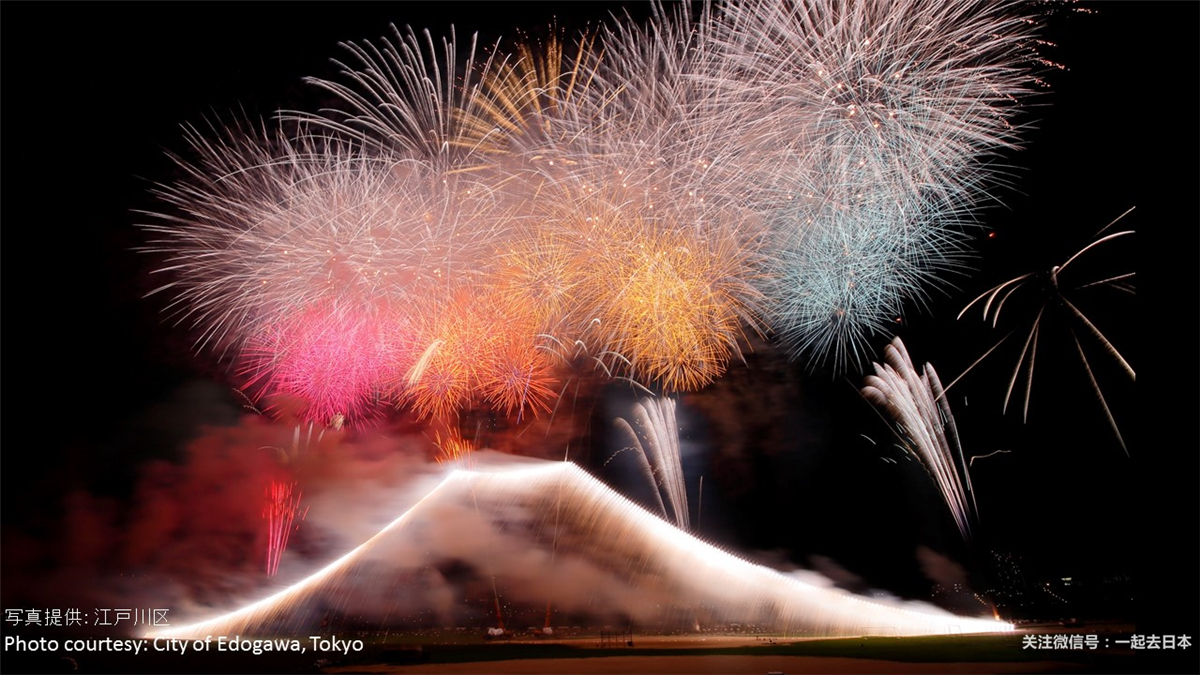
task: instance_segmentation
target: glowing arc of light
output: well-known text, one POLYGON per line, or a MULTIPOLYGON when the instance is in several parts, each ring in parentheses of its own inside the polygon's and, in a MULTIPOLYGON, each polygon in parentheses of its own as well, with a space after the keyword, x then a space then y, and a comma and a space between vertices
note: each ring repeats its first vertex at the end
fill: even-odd
POLYGON ((747 596, 775 604, 792 619, 801 619, 832 634, 852 634, 869 626, 889 625, 896 634, 933 634, 955 632, 993 632, 1011 630, 1011 625, 989 619, 960 617, 938 610, 924 611, 889 605, 798 580, 720 549, 685 532, 634 503, 571 463, 557 462, 540 465, 485 471, 455 469, 404 513, 363 544, 290 587, 237 610, 196 623, 149 631, 145 637, 191 637, 230 632, 234 626, 244 631, 264 613, 300 597, 332 575, 346 568, 382 537, 406 525, 428 500, 444 493, 452 485, 469 479, 472 493, 496 488, 530 495, 529 489, 540 490, 548 480, 570 487, 599 516, 612 515, 631 539, 652 542, 660 560, 675 569, 719 574, 714 578, 685 578, 715 592, 736 591, 735 596, 743 605, 747 596))

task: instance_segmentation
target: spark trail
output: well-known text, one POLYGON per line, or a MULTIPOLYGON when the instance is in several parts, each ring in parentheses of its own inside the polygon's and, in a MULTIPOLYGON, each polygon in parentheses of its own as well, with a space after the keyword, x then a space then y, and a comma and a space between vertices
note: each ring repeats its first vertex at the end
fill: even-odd
MULTIPOLYGON (((297 491, 295 482, 273 480, 267 491, 268 502, 264 515, 268 525, 268 541, 266 570, 268 577, 277 575, 282 556, 287 546, 300 503, 301 493, 297 491)), ((301 514, 301 520, 305 515, 301 514)))
MULTIPOLYGON (((1030 290, 1040 304, 1029 326, 1005 393, 1003 409, 1006 413, 1022 370, 1025 371, 1023 394, 1022 418, 1027 421, 1032 393, 1034 368, 1039 343, 1047 326, 1064 325, 1072 339, 1071 343, 1114 436, 1127 456, 1129 451, 1112 411, 1097 380, 1095 370, 1084 349, 1085 343, 1099 348, 1101 355, 1110 358, 1130 381, 1136 381, 1136 374, 1132 366, 1096 325, 1075 305, 1085 290, 1135 294, 1133 272, 1100 275, 1096 278, 1076 279, 1078 265, 1068 274, 1068 268, 1083 256, 1104 244, 1135 233, 1132 229, 1104 235, 1105 231, 1130 214, 1132 207, 1099 231, 1094 239, 1059 265, 1054 265, 1045 273, 1026 273, 997 285, 973 299, 958 314, 958 320, 982 301, 982 316, 994 328, 999 324, 1001 313, 1006 304, 1018 291, 1030 290)), ((963 376, 1014 333, 1010 333, 1002 338, 959 377, 963 376)))
POLYGON ((685 532, 691 530, 685 481, 680 452, 679 433, 675 413, 676 401, 668 397, 645 397, 637 402, 629 418, 617 418, 614 423, 626 441, 633 444, 624 449, 634 449, 647 480, 654 489, 664 516, 685 532))
POLYGON ((875 364, 875 375, 868 376, 861 391, 867 400, 891 416, 908 452, 922 464, 940 491, 964 540, 970 541, 975 509, 968 468, 964 459, 955 423, 939 379, 931 364, 926 364, 919 375, 901 340, 897 338, 885 348, 885 364, 875 364))

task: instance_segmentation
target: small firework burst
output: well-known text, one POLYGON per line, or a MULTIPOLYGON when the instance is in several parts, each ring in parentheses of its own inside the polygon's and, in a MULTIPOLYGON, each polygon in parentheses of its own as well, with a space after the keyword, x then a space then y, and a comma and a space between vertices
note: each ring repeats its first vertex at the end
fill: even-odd
POLYGON ((972 524, 975 520, 975 504, 968 468, 964 460, 955 422, 940 381, 932 365, 926 363, 919 374, 902 341, 897 337, 885 348, 884 364, 874 364, 875 375, 868 375, 861 390, 863 397, 891 417, 907 451, 922 464, 938 488, 964 540, 970 541, 972 524))
POLYGON ((436 449, 435 461, 440 464, 461 464, 467 468, 472 468, 472 459, 475 448, 473 444, 463 439, 460 432, 454 427, 444 433, 436 431, 433 444, 436 449))

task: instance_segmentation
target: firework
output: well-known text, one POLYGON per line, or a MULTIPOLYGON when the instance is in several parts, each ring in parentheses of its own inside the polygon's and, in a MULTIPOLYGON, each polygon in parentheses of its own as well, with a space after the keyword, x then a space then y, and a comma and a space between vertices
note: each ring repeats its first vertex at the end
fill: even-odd
MULTIPOLYGON (((983 300, 983 319, 997 327, 1004 304, 1021 288, 1036 288, 1041 303, 1030 325, 1006 390, 1003 406, 1006 412, 1021 371, 1025 370, 1023 418, 1027 420, 1032 390, 1033 373, 1039 338, 1046 319, 1054 315, 1062 315, 1081 363, 1113 433, 1128 456, 1128 449, 1101 389, 1080 340, 1079 331, 1116 363, 1122 372, 1132 380, 1136 380, 1136 373, 1125 358, 1099 329, 1071 300, 1079 291, 1106 289, 1122 293, 1134 294, 1133 272, 1107 276, 1097 279, 1073 281, 1074 273, 1064 275, 1070 265, 1086 253, 1103 244, 1134 234, 1134 231, 1122 231, 1100 236, 1107 230, 1131 212, 1131 208, 1100 231, 1095 239, 1062 263, 1041 274, 1027 273, 995 286, 968 303, 958 315, 959 320, 975 305, 983 300)), ((980 360, 988 355, 1012 335, 1014 330, 995 344, 980 360)))
POLYGON ((843 365, 861 357, 866 336, 887 330, 905 303, 919 298, 935 274, 955 267, 962 242, 960 232, 975 206, 1002 177, 988 159, 1017 144, 1014 103, 1030 93, 1033 29, 1024 9, 1014 3, 923 2, 860 3, 837 0, 802 0, 786 3, 728 3, 714 29, 708 67, 700 72, 714 92, 708 99, 713 113, 726 119, 727 142, 739 147, 738 155, 763 159, 743 166, 760 188, 749 196, 771 221, 773 257, 763 285, 772 307, 770 324, 797 353, 843 365))
POLYGON ((419 34, 410 27, 402 31, 394 26, 392 36, 383 40, 383 48, 370 43, 342 43, 352 58, 347 62, 337 62, 347 83, 309 77, 307 82, 328 91, 347 104, 350 111, 314 115, 302 111, 291 113, 292 117, 361 142, 377 154, 412 157, 441 173, 470 162, 473 154, 470 120, 477 89, 459 78, 464 72, 468 78, 478 71, 491 69, 490 60, 476 64, 476 41, 474 37, 464 46, 467 56, 461 68, 457 60, 460 46, 453 32, 438 45, 428 30, 419 34))
POLYGON ((501 304, 517 306, 519 315, 528 315, 539 333, 561 332, 559 324, 563 318, 576 312, 580 284, 584 282, 586 265, 572 239, 545 228, 516 231, 498 254, 496 263, 489 277, 491 285, 497 290, 501 304))
POLYGON ((425 416, 444 416, 481 399, 508 415, 548 409, 551 396, 550 344, 590 353, 604 371, 668 393, 704 388, 740 356, 745 332, 771 329, 800 356, 841 366, 862 358, 866 341, 896 320, 939 274, 960 266, 961 228, 1001 176, 987 160, 1017 144, 1012 105, 1028 92, 1032 28, 1015 4, 897 2, 887 6, 809 0, 793 3, 744 2, 700 10, 656 7, 647 25, 618 21, 571 42, 559 37, 476 58, 477 44, 398 28, 380 45, 349 43, 340 81, 309 80, 340 99, 344 112, 288 113, 291 133, 228 131, 216 142, 188 134, 198 161, 181 163, 189 177, 160 193, 179 212, 148 228, 160 237, 147 249, 167 254, 174 308, 200 330, 199 344, 234 350, 266 391, 305 399, 311 419, 363 414, 377 397, 390 396, 425 416))
POLYGON ((383 374, 402 368, 412 360, 412 330, 405 325, 402 315, 381 310, 369 312, 357 307, 339 311, 337 307, 323 306, 309 309, 283 319, 283 324, 266 326, 253 336, 244 353, 244 371, 247 379, 271 396, 295 398, 303 404, 302 417, 328 425, 338 418, 363 419, 383 388, 383 374))
POLYGON ((739 354, 744 318, 752 316, 748 308, 754 297, 743 280, 741 251, 721 240, 711 241, 677 229, 661 229, 658 222, 637 221, 614 214, 611 218, 593 217, 588 233, 597 257, 584 273, 580 292, 588 324, 581 327, 584 342, 603 355, 610 371, 624 373, 638 382, 654 383, 667 392, 698 389, 722 374, 732 356, 739 354))
MULTIPOLYGON (((164 270, 176 273, 178 279, 155 290, 176 292, 175 305, 203 331, 198 344, 240 345, 255 328, 294 311, 326 302, 378 304, 381 300, 412 301, 430 292, 459 272, 469 274, 474 265, 461 199, 463 194, 418 163, 396 159, 369 159, 347 149, 308 138, 293 139, 231 128, 225 141, 209 142, 193 130, 188 139, 200 159, 194 164, 183 164, 190 177, 159 193, 180 212, 145 228, 160 236, 146 250, 170 255, 164 270)), ((468 209, 477 213, 481 206, 473 204, 468 209)))
POLYGON ((805 224, 799 228, 779 230, 774 237, 779 244, 770 260, 772 268, 763 278, 764 293, 770 298, 768 313, 781 338, 797 353, 809 355, 812 362, 829 361, 839 368, 864 359, 869 338, 884 332, 903 317, 906 304, 923 295, 925 284, 933 280, 936 268, 950 268, 954 252, 961 248, 952 235, 944 235, 915 204, 908 208, 895 202, 895 197, 877 189, 853 199, 846 205, 836 205, 807 193, 799 194, 795 208, 778 211, 775 221, 795 219, 805 224))
POLYGON ((517 43, 512 57, 498 57, 488 61, 479 80, 478 94, 471 99, 471 106, 460 111, 462 144, 487 157, 487 161, 527 170, 553 166, 558 144, 569 145, 571 139, 586 123, 580 120, 581 100, 594 81, 591 72, 598 57, 593 50, 594 36, 585 34, 570 47, 561 35, 556 33, 544 44, 517 43))
POLYGON ((337 414, 358 414, 387 381, 410 366, 412 352, 420 348, 410 327, 453 286, 477 277, 500 220, 487 217, 489 201, 473 183, 438 177, 428 165, 409 160, 367 158, 344 147, 308 137, 298 139, 243 132, 234 127, 223 142, 208 142, 193 131, 188 137, 200 158, 196 164, 183 164, 190 177, 160 192, 180 212, 146 228, 160 237, 145 249, 170 256, 163 270, 177 276, 154 292, 175 292, 172 309, 199 329, 197 344, 233 352, 242 363, 241 371, 265 393, 298 396, 305 400, 308 418, 325 421, 337 414))
POLYGON ((633 414, 627 418, 617 418, 614 423, 626 442, 633 443, 621 450, 634 450, 649 483, 654 486, 656 496, 664 517, 684 531, 691 530, 686 487, 681 461, 678 430, 675 413, 676 401, 671 398, 659 398, 645 397, 635 404, 633 414))
MULTIPOLYGON (((293 634, 303 630, 304 613, 294 610, 310 602, 344 605, 365 573, 370 596, 378 598, 380 585, 397 572, 378 563, 398 556, 427 565, 420 541, 428 541, 424 519, 462 512, 489 522, 499 531, 531 533, 539 548, 519 570, 510 568, 509 574, 526 574, 523 587, 539 612, 551 587, 564 588, 569 576, 558 576, 594 567, 596 584, 613 575, 628 593, 604 599, 613 612, 644 625, 695 621, 694 610, 680 605, 682 597, 705 606, 713 621, 747 621, 815 635, 910 635, 1009 631, 1012 626, 989 618, 960 617, 927 605, 888 602, 854 595, 836 588, 816 575, 786 575, 750 562, 701 541, 624 498, 571 463, 555 462, 505 467, 482 465, 476 470, 454 470, 378 534, 325 567, 281 591, 229 613, 193 623, 153 629, 147 637, 180 637, 268 633, 293 634), (556 557, 541 549, 552 539, 545 527, 555 530, 556 557), (546 520, 561 501, 561 520, 546 520)), ((555 601, 565 611, 594 611, 601 594, 587 593, 581 601, 558 594, 555 601)), ((388 614, 403 615, 405 593, 390 597, 388 614)), ((498 588, 506 584, 506 575, 490 574, 498 588)), ((483 552, 479 564, 492 568, 483 552)))
POLYGON ((554 380, 550 355, 538 348, 536 317, 527 304, 507 300, 498 293, 488 293, 477 287, 460 289, 428 315, 419 331, 419 342, 427 347, 395 388, 400 402, 409 406, 420 416, 446 417, 481 398, 507 413, 547 410, 554 380))
POLYGON ((487 363, 483 364, 479 388, 482 395, 495 409, 509 415, 516 415, 518 422, 526 411, 536 414, 550 411, 549 403, 554 396, 554 385, 557 380, 554 371, 552 357, 538 346, 528 333, 507 333, 487 363))
POLYGON ((897 337, 885 349, 885 364, 874 364, 875 374, 867 377, 861 390, 864 397, 892 417, 906 450, 924 466, 940 491, 964 539, 970 540, 974 498, 968 501, 971 485, 954 421, 940 381, 931 364, 926 364, 919 375, 901 340, 897 337))
MULTIPOLYGON (((718 376, 737 352, 742 323, 757 325, 744 263, 751 257, 738 247, 752 239, 737 231, 748 219, 708 196, 725 194, 707 178, 716 150, 704 141, 694 89, 685 75, 691 60, 689 19, 685 13, 678 19, 662 16, 645 30, 623 27, 603 33, 601 50, 586 36, 570 50, 557 38, 542 46, 519 45, 513 59, 496 56, 475 67, 470 59, 461 90, 449 91, 431 84, 443 81, 431 55, 455 51, 451 42, 436 51, 430 38, 418 42, 411 31, 385 47, 350 46, 360 67, 346 70, 352 85, 321 84, 346 100, 355 111, 346 121, 321 123, 329 129, 367 136, 395 151, 415 151, 412 119, 427 120, 445 155, 452 148, 454 170, 472 174, 503 202, 506 212, 531 225, 498 250, 495 284, 511 295, 536 298, 541 328, 559 344, 583 343, 591 354, 603 355, 605 370, 673 390, 699 388, 718 376), (424 73, 417 100, 409 90, 415 73, 424 73)), ((452 378, 448 368, 440 374, 443 391, 464 389, 469 373, 452 378)), ((484 394, 503 408, 513 409, 513 395, 484 394)), ((466 401, 465 390, 453 398, 466 401)))
MULTIPOLYGON (((278 572, 280 562, 287 545, 299 507, 301 495, 294 481, 283 481, 273 480, 266 491, 267 501, 264 517, 267 522, 268 540, 266 566, 267 576, 275 576, 278 572)), ((299 517, 303 520, 304 514, 299 517)))
POLYGON ((472 443, 463 439, 460 432, 456 429, 450 429, 444 437, 440 431, 435 434, 434 445, 437 449, 435 460, 438 464, 453 463, 461 464, 469 468, 472 464, 472 454, 475 449, 472 443))

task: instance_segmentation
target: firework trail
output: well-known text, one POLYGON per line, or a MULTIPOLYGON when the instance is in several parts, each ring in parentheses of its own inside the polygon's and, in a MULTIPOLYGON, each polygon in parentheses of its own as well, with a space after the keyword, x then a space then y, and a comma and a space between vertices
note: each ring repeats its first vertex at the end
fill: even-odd
POLYGON ((866 399, 892 418, 908 452, 921 463, 937 486, 964 540, 970 541, 975 509, 971 484, 954 421, 940 381, 931 364, 926 364, 919 375, 901 340, 897 338, 884 349, 885 364, 874 364, 875 374, 867 377, 861 392, 866 399))
POLYGON ((450 429, 443 438, 440 431, 435 433, 434 445, 437 449, 436 462, 440 464, 457 464, 469 468, 473 466, 472 455, 475 449, 472 443, 462 438, 461 433, 456 429, 450 429))
POLYGON ((634 450, 647 479, 653 487, 664 517, 685 532, 691 530, 685 479, 681 462, 679 435, 675 414, 676 400, 665 397, 645 397, 637 402, 629 418, 617 418, 613 423, 631 445, 624 448, 634 450))
MULTIPOLYGON (((526 590, 535 612, 541 612, 548 586, 567 570, 594 569, 593 584, 615 574, 626 591, 622 596, 605 598, 613 611, 644 625, 679 623, 680 615, 694 621, 693 611, 678 612, 678 598, 699 598, 715 621, 748 621, 821 636, 878 634, 907 635, 1008 631, 1012 626, 990 619, 959 617, 927 605, 872 600, 834 589, 816 575, 803 579, 748 562, 695 538, 622 497, 571 463, 558 462, 452 471, 413 506, 369 540, 318 571, 278 593, 221 616, 152 631, 147 637, 188 637, 212 634, 243 635, 294 634, 306 619, 303 606, 329 596, 333 607, 343 607, 355 584, 365 584, 375 598, 379 587, 394 585, 395 569, 371 562, 383 559, 427 559, 418 542, 428 539, 427 517, 440 520, 452 512, 479 514, 496 530, 531 533, 539 550, 522 557, 523 564, 495 575, 496 584, 517 583, 516 574, 527 574, 526 590), (555 564, 542 548, 551 538, 545 528, 553 527, 557 538, 555 564), (546 519, 561 500, 561 520, 546 519)), ((595 611, 593 595, 578 598, 560 596, 555 600, 564 611, 595 611)), ((389 615, 403 615, 404 607, 389 608, 389 615)), ((401 603, 405 594, 396 593, 388 602, 401 603)))
MULTIPOLYGON (((267 522, 268 538, 266 572, 268 576, 275 576, 278 572, 279 566, 293 528, 293 523, 299 510, 301 496, 294 481, 285 481, 273 480, 266 492, 268 502, 263 515, 267 522)), ((299 518, 304 519, 304 513, 299 518)))

